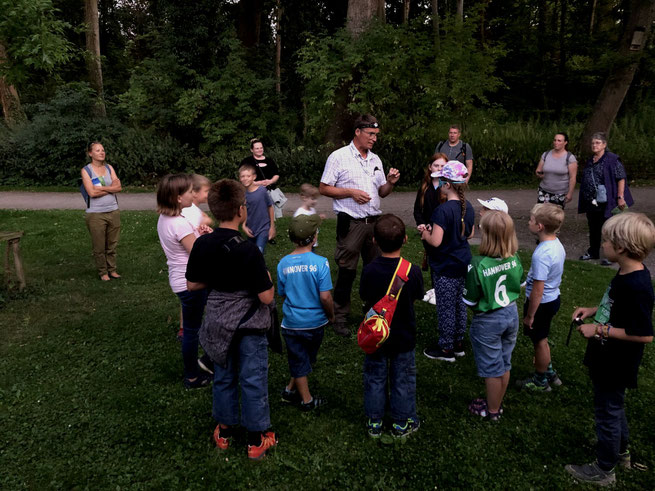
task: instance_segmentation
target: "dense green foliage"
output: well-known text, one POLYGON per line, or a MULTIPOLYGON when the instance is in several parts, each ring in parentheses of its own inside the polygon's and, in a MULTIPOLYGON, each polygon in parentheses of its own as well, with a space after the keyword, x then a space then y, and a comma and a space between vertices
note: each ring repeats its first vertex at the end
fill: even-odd
MULTIPOLYGON (((576 334, 565 348, 569 314, 576 305, 596 305, 613 272, 595 265, 567 261, 562 286, 562 307, 552 330, 552 354, 565 385, 548 394, 524 394, 510 388, 504 403, 505 415, 497 425, 471 417, 466 408, 471 399, 484 393, 468 344, 466 356, 454 364, 436 362, 417 355, 418 407, 422 428, 403 444, 375 443, 365 434, 361 383, 363 355, 352 339, 339 338, 328 328, 310 383, 315 392, 327 398, 330 404, 318 414, 305 414, 282 404, 276 394, 288 380, 288 366, 285 356, 270 354, 271 418, 281 444, 269 458, 257 465, 247 461, 244 438, 237 439, 234 448, 219 454, 210 441, 213 426, 210 389, 186 392, 181 385, 182 370, 179 344, 175 341, 179 304, 168 285, 165 259, 157 239, 154 212, 122 212, 123 226, 117 261, 124 280, 104 283, 97 280, 81 211, 30 212, 0 211, 2 227, 29 230, 21 243, 29 288, 23 294, 0 292, 0 324, 4 329, 0 352, 0 425, 3 429, 0 447, 0 486, 4 489, 113 488, 310 489, 435 489, 566 489, 574 483, 563 470, 564 464, 588 462, 593 458, 594 437, 591 383, 581 362, 586 342, 576 334)), ((653 346, 646 347, 638 390, 628 392, 627 405, 633 456, 653 469, 655 430, 648 415, 655 402, 655 360, 653 346)), ((417 301, 418 352, 435 339, 436 329, 435 307, 417 301)), ((532 346, 522 335, 513 354, 512 380, 523 377, 531 370, 532 346)), ((627 489, 654 489, 653 472, 617 472, 618 481, 627 489)), ((322 225, 319 252, 332 260, 336 222, 329 220, 322 225)), ((291 249, 283 237, 267 249, 267 260, 273 274, 278 260, 291 249)), ((423 248, 412 233, 403 255, 417 263, 423 248)), ((361 315, 358 301, 354 302, 353 322, 361 315)), ((522 250, 521 259, 526 267, 530 254, 522 250)))
MULTIPOLYGON (((360 37, 352 38, 346 20, 348 2, 288 0, 282 1, 280 76, 276 78, 276 1, 268 0, 177 2, 173 0, 126 2, 98 0, 106 119, 92 119, 94 95, 86 86, 83 5, 70 0, 0 1, 5 16, 0 21, 0 42, 6 44, 8 56, 0 69, 17 88, 28 120, 12 129, 0 124, 0 184, 43 185, 43 169, 50 185, 72 185, 84 160, 84 148, 89 139, 101 139, 124 184, 150 184, 165 172, 191 169, 216 177, 231 175, 234 165, 248 153, 248 139, 262 137, 267 151, 281 165, 283 186, 294 186, 304 181, 317 182, 328 152, 350 138, 349 122, 357 112, 373 112, 382 123, 382 135, 375 148, 386 164, 400 168, 404 185, 413 186, 423 164, 453 122, 463 125, 463 139, 472 144, 477 168, 473 184, 528 182, 538 156, 550 146, 553 130, 569 131, 574 148, 602 85, 617 56, 617 47, 626 19, 628 1, 535 0, 466 2, 463 23, 455 19, 455 1, 440 1, 440 30, 434 32, 430 2, 411 0, 409 20, 403 23, 401 0, 386 1, 386 22, 374 21, 360 37)), ((633 176, 653 178, 655 46, 651 38, 610 139, 610 148, 619 153, 633 176)))

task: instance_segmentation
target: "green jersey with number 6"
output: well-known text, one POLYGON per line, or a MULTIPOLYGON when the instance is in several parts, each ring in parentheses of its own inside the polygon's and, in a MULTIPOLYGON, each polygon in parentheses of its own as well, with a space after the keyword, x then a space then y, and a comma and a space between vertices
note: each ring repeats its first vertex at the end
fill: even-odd
POLYGON ((507 258, 495 258, 484 256, 474 256, 469 264, 463 298, 464 302, 473 309, 474 313, 483 313, 505 307, 516 300, 520 294, 520 286, 523 273, 523 268, 520 260, 517 255, 507 258))

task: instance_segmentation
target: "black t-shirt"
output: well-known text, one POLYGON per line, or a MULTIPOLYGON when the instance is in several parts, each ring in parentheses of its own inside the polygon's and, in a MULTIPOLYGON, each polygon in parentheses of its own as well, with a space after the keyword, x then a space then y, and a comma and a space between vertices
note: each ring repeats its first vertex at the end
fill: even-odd
MULTIPOLYGON (((241 160, 240 166, 247 163, 256 166, 257 172, 256 181, 267 179, 270 179, 276 175, 279 175, 279 170, 274 160, 268 157, 265 157, 261 160, 255 159, 252 155, 241 160)), ((267 187, 268 190, 277 188, 277 183, 267 187)))
POLYGON ((430 266, 435 274, 451 278, 465 277, 467 273, 467 268, 472 258, 468 240, 474 226, 475 217, 474 208, 470 202, 466 200, 466 209, 464 217, 465 232, 462 237, 461 230, 462 215, 461 210, 461 204, 459 200, 449 200, 435 208, 431 219, 432 223, 441 227, 444 231, 442 241, 439 247, 426 246, 430 266))
MULTIPOLYGON (((609 322, 614 327, 625 329, 626 334, 637 336, 653 336, 652 317, 654 294, 649 271, 645 268, 625 275, 618 274, 612 279, 607 294, 610 309, 609 322)), ((644 349, 643 343, 609 339, 603 344, 591 337, 588 343, 583 363, 589 367, 591 379, 595 384, 607 389, 628 388, 636 388, 638 371, 644 349)))
POLYGON ((246 290, 256 295, 270 289, 273 285, 269 277, 263 256, 255 244, 249 241, 238 243, 231 241, 229 245, 229 253, 224 246, 232 237, 241 236, 239 232, 231 229, 217 228, 212 233, 201 236, 195 241, 188 260, 186 275, 187 280, 194 282, 207 284, 210 289, 225 292, 230 292, 246 290))
MULTIPOLYGON (((389 355, 414 350, 416 343, 416 335, 414 301, 423 297, 423 276, 419 267, 412 265, 408 281, 402 288, 390 328, 390 336, 380 349, 382 353, 389 355)), ((365 303, 365 312, 385 295, 398 264, 399 258, 389 258, 380 256, 364 267, 360 281, 360 296, 365 303)))

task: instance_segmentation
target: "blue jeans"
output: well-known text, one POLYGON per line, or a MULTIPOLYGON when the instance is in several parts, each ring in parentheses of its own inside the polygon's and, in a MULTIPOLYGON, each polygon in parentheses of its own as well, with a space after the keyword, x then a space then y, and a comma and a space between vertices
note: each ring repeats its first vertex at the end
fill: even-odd
POLYGON ((404 424, 408 418, 417 419, 416 408, 416 375, 415 354, 414 350, 389 356, 387 356, 379 352, 365 356, 363 375, 364 385, 364 403, 366 416, 374 421, 383 419, 388 399, 393 421, 399 424, 404 424), (389 381, 390 391, 386 390, 389 381))
POLYGON ((181 302, 183 323, 182 353, 184 368, 184 376, 188 379, 192 379, 198 376, 198 365, 197 361, 198 353, 198 335, 201 325, 208 294, 207 290, 204 289, 195 291, 185 291, 176 293, 181 302))
POLYGON ((499 377, 511 370, 511 355, 516 343, 519 326, 519 321, 516 303, 513 302, 505 307, 491 311, 474 315, 470 326, 469 335, 479 376, 484 378, 499 377))
POLYGON ((269 231, 268 227, 265 231, 261 232, 258 234, 253 238, 249 238, 250 241, 255 243, 256 245, 259 249, 262 254, 264 254, 266 245, 268 241, 268 235, 269 231))
POLYGON ((625 389, 604 389, 594 384, 594 402, 595 424, 597 436, 597 460, 600 467, 604 470, 610 470, 618 463, 619 455, 627 450, 629 439, 627 420, 624 407, 625 389))
POLYGON ((270 417, 268 393, 268 362, 267 339, 265 335, 253 334, 240 336, 237 331, 228 352, 226 367, 222 367, 218 364, 214 364, 213 405, 213 417, 218 423, 230 426, 241 424, 249 431, 264 431, 270 427, 270 417), (239 408, 239 395, 238 384, 241 388, 241 419, 239 408))

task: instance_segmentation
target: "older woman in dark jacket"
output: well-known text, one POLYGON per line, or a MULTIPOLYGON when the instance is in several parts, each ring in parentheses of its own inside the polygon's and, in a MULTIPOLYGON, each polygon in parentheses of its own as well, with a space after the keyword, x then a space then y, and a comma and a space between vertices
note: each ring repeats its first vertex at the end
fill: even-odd
MULTIPOLYGON (((586 213, 589 229, 589 248, 586 253, 581 256, 579 260, 599 259, 602 227, 607 218, 611 217, 613 211, 622 211, 628 206, 632 206, 633 200, 627 185, 625 168, 617 155, 606 150, 607 140, 604 133, 593 133, 591 140, 591 147, 593 155, 587 162, 582 174, 578 207, 578 213, 586 213)), ((610 265, 607 259, 603 259, 601 265, 610 265)))

